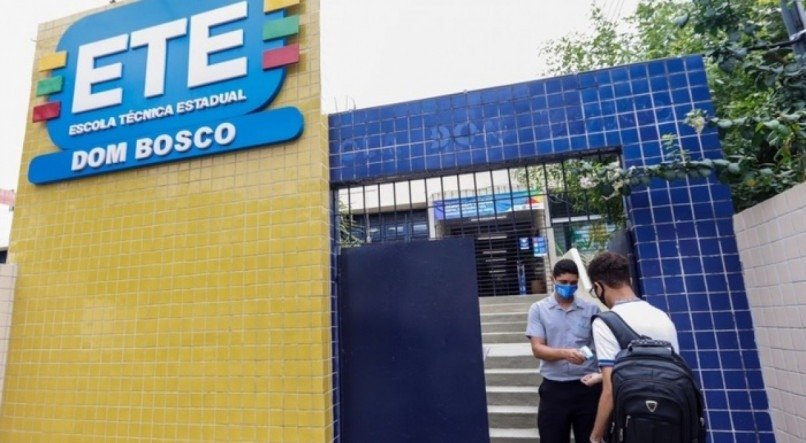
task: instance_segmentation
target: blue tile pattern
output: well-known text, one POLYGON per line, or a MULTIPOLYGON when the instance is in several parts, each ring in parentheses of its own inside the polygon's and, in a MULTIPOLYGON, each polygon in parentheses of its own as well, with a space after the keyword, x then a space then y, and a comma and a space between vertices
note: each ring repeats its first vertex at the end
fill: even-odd
MULTIPOLYGON (((335 184, 417 174, 437 175, 465 168, 494 167, 508 161, 528 162, 542 157, 589 149, 621 147, 624 165, 651 165, 663 161, 662 136, 671 133, 696 158, 720 158, 722 153, 716 131, 708 128, 699 134, 683 122, 688 112, 696 108, 714 115, 703 62, 699 55, 649 62, 337 114, 329 119, 331 181, 335 184)), ((733 210, 729 190, 711 178, 670 182, 654 181, 628 198, 627 209, 634 230, 642 290, 652 304, 670 313, 679 331, 682 355, 697 372, 705 392, 712 441, 719 442, 774 441, 768 407, 732 223, 733 210)))
POLYGON ((340 316, 339 301, 338 297, 340 286, 338 277, 339 261, 338 247, 339 233, 339 216, 336 210, 338 206, 336 193, 332 193, 331 212, 331 251, 330 258, 331 292, 330 296, 331 306, 331 349, 333 374, 332 378, 333 386, 332 398, 333 412, 333 438, 332 443, 341 443, 341 393, 340 389, 341 385, 340 368, 341 361, 340 356, 340 336, 339 332, 340 316))

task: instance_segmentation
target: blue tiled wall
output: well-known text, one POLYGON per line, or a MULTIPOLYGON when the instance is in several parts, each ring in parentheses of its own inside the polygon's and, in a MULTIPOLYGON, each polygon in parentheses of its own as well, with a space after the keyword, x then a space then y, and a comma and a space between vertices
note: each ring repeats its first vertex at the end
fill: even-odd
MULTIPOLYGON (((719 158, 722 154, 716 132, 709 128, 698 134, 684 122, 687 113, 696 107, 714 115, 702 59, 694 56, 649 62, 333 115, 330 119, 331 180, 334 184, 370 180, 382 181, 385 177, 445 173, 467 168, 493 167, 508 161, 528 162, 542 157, 591 149, 621 147, 625 165, 650 165, 663 161, 662 136, 670 133, 696 158, 719 158)), ((705 393, 712 439, 716 442, 770 442, 774 439, 732 223, 733 210, 729 190, 711 178, 671 182, 657 181, 637 190, 628 198, 628 213, 634 231, 643 292, 651 303, 668 312, 678 328, 682 355, 699 374, 705 393)))

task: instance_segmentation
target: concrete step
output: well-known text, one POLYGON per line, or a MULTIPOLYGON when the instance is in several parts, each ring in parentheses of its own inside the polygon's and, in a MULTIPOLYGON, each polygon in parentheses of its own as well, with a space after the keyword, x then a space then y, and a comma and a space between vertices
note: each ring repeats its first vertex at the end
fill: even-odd
POLYGON ((539 363, 532 355, 531 346, 524 335, 529 307, 544 296, 523 296, 481 298, 480 302, 484 349, 486 354, 485 371, 491 443, 530 443, 539 442, 536 426, 538 387, 542 380, 538 370, 539 363))
POLYGON ((496 357, 488 355, 485 361, 485 369, 535 369, 539 367, 539 361, 530 355, 529 356, 511 357, 496 357))
MULTIPOLYGON (((534 429, 490 428, 490 443, 538 443, 540 442, 538 430, 534 429)), ((570 443, 575 443, 576 441, 572 433, 570 437, 570 443)), ((588 440, 582 440, 586 442, 588 440)))
POLYGON ((523 326, 520 331, 513 332, 509 331, 495 332, 486 332, 482 333, 482 341, 484 344, 505 343, 509 343, 528 342, 528 339, 524 336, 525 326, 523 326))
POLYGON ((481 324, 482 333, 493 332, 504 332, 521 333, 525 340, 524 334, 526 329, 526 323, 525 318, 521 321, 515 322, 501 321, 503 322, 489 322, 481 324))
POLYGON ((486 323, 519 323, 525 327, 528 315, 528 310, 519 310, 511 311, 491 313, 486 314, 482 313, 480 317, 482 326, 486 323))
POLYGON ((486 387, 501 386, 538 387, 542 379, 537 368, 532 369, 485 369, 486 387))
POLYGON ((490 428, 504 428, 525 429, 536 428, 537 406, 512 406, 506 405, 504 406, 488 406, 488 417, 490 428))
POLYGON ((502 304, 524 302, 531 300, 533 302, 544 298, 547 294, 532 294, 523 296, 519 295, 506 296, 494 297, 479 297, 479 301, 481 306, 487 305, 502 304))
POLYGON ((484 351, 487 358, 506 357, 528 357, 533 356, 530 343, 525 342, 521 342, 517 343, 491 343, 483 345, 484 351))
POLYGON ((490 435, 491 443, 539 443, 539 435, 536 428, 528 429, 498 428, 490 428, 490 435))
POLYGON ((525 313, 528 313, 529 308, 536 302, 532 299, 524 300, 524 301, 508 303, 496 304, 480 305, 480 313, 492 313, 512 311, 521 311, 525 313))
POLYGON ((532 406, 537 405, 539 399, 537 387, 507 386, 488 386, 486 395, 488 406, 503 406, 507 405, 512 406, 532 406))

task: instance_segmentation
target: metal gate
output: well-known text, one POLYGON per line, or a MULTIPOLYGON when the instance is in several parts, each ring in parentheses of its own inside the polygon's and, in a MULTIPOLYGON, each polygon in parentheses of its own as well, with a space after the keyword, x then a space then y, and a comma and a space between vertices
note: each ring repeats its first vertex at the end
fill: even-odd
POLYGON ((475 263, 472 258, 473 242, 467 238, 456 238, 438 242, 392 243, 344 251, 339 262, 340 288, 338 308, 340 315, 339 366, 341 403, 340 407, 341 441, 353 443, 459 442, 476 443, 489 442, 479 307, 476 297, 475 263))
POLYGON ((472 237, 475 241, 475 256, 480 296, 500 296, 548 292, 550 288, 550 264, 573 246, 584 255, 592 255, 604 249, 614 232, 626 225, 622 198, 606 199, 587 187, 583 177, 582 167, 587 164, 602 165, 619 161, 618 152, 608 151, 547 160, 542 163, 504 167, 493 170, 467 171, 432 177, 415 177, 381 183, 354 183, 335 190, 338 208, 339 244, 340 248, 359 247, 367 244, 434 240, 457 237, 472 237))

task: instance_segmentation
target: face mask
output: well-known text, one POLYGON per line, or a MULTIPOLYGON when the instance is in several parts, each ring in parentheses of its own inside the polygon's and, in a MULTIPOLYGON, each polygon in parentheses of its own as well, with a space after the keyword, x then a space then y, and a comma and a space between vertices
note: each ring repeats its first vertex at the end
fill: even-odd
POLYGON ((604 287, 601 283, 595 282, 594 285, 593 290, 594 294, 599 301, 606 306, 607 306, 606 301, 605 303, 604 291, 605 293, 604 287), (601 293, 595 289, 601 288, 601 293))
POLYGON ((567 300, 573 298, 574 294, 577 290, 578 286, 577 285, 573 285, 555 284, 555 291, 560 298, 567 300))

